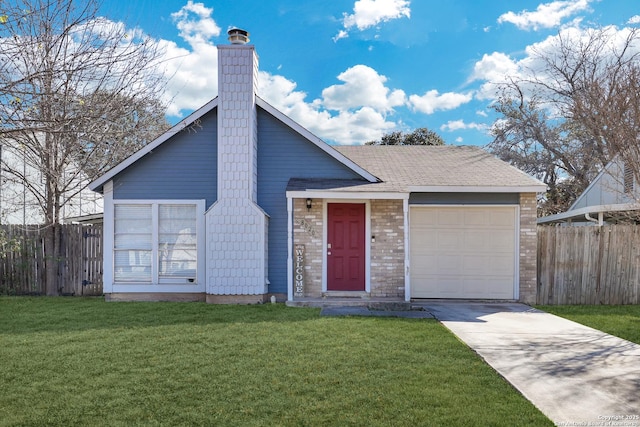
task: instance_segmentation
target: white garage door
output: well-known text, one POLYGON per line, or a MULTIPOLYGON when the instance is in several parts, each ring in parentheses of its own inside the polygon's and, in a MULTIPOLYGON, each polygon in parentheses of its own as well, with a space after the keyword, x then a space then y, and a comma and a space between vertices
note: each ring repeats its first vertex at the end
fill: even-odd
POLYGON ((514 299, 514 291, 516 263, 516 208, 512 206, 506 207, 425 207, 421 206, 410 208, 410 263, 411 298, 457 298, 480 299, 514 299))

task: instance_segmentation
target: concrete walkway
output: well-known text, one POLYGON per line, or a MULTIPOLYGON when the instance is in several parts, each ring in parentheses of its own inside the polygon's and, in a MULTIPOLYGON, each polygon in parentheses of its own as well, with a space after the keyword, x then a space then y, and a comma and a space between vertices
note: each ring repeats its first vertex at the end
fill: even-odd
POLYGON ((446 301, 421 304, 449 329, 483 358, 557 425, 601 425, 640 426, 640 345, 618 338, 562 318, 517 303, 494 303, 450 302, 446 301))

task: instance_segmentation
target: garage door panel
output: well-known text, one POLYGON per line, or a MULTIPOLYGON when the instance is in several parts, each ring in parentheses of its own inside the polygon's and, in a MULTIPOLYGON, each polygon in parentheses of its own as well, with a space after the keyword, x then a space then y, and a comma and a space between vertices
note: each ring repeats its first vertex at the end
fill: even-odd
POLYGON ((433 298, 432 293, 436 292, 441 296, 437 298, 460 298, 459 296, 463 289, 463 285, 456 277, 444 277, 427 276, 423 278, 424 282, 427 286, 416 289, 413 291, 413 297, 418 298, 433 298))
POLYGON ((463 261, 460 257, 452 255, 440 255, 436 257, 437 263, 435 270, 431 274, 442 274, 440 275, 454 274, 459 271, 462 265, 463 261))
POLYGON ((493 299, 513 299, 516 268, 516 209, 512 206, 507 207, 412 207, 410 212, 411 290, 412 298, 470 298, 493 299))
POLYGON ((458 250, 462 250, 466 252, 474 252, 487 250, 490 243, 493 238, 491 231, 481 230, 466 230, 464 234, 464 246, 456 248, 458 250))
POLYGON ((412 221, 412 227, 416 227, 416 229, 424 229, 429 228, 433 225, 438 223, 438 211, 424 211, 423 214, 415 218, 415 221, 412 221))
POLYGON ((490 263, 491 261, 489 256, 478 254, 469 254, 461 256, 462 262, 459 268, 456 273, 461 276, 468 275, 485 275, 489 272, 490 268, 490 263))
POLYGON ((454 209, 444 209, 441 211, 439 211, 435 217, 437 220, 437 225, 441 226, 445 226, 450 225, 454 226, 462 222, 464 217, 464 213, 454 209))
POLYGON ((436 236, 435 242, 441 250, 442 252, 453 251, 457 250, 460 246, 460 245, 464 240, 464 233, 459 230, 444 230, 435 232, 436 236))
POLYGON ((490 215, 490 220, 489 224, 495 226, 506 228, 513 228, 515 225, 515 216, 513 211, 503 210, 505 211, 496 211, 490 215))
POLYGON ((511 254, 505 254, 505 255, 489 257, 488 262, 488 274, 490 275, 492 272, 497 271, 502 272, 502 275, 498 277, 507 276, 512 276, 514 272, 515 268, 513 257, 511 254))
POLYGON ((488 223, 490 214, 488 214, 485 210, 477 209, 466 209, 464 213, 464 223, 469 226, 484 225, 488 223))
POLYGON ((513 254, 515 246, 515 237, 513 233, 508 233, 505 232, 501 233, 492 233, 491 237, 487 242, 487 249, 493 253, 497 252, 500 253, 508 253, 513 254))

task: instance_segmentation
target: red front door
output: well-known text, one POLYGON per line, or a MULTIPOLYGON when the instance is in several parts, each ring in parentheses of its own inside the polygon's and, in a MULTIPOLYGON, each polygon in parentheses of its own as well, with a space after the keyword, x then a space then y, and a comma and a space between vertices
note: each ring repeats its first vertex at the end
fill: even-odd
POLYGON ((327 291, 365 291, 365 204, 335 203, 328 203, 327 208, 328 217, 327 264, 327 291))

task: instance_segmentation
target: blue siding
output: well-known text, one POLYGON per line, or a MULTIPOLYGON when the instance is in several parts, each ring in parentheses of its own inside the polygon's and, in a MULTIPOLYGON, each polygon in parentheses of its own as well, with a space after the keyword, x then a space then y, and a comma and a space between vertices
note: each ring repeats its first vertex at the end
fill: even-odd
POLYGON ((286 187, 290 178, 322 178, 357 179, 361 177, 262 109, 258 108, 258 203, 270 217, 269 224, 269 267, 270 292, 279 293, 287 293, 287 218, 286 187))
POLYGON ((114 178, 114 199, 206 199, 206 208, 210 207, 215 201, 217 197, 217 111, 215 110, 204 115, 200 120, 200 126, 196 126, 191 131, 186 129, 178 133, 119 174, 114 178))

